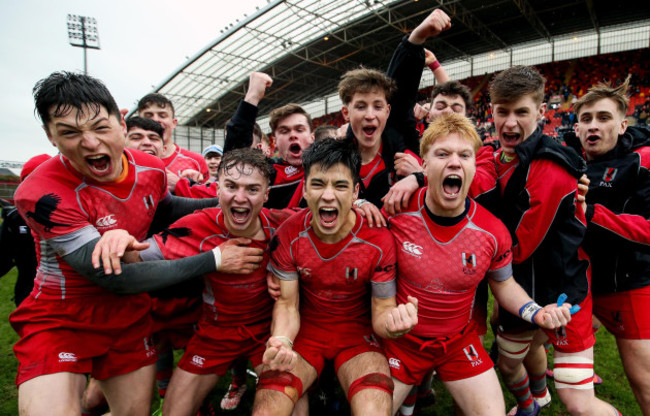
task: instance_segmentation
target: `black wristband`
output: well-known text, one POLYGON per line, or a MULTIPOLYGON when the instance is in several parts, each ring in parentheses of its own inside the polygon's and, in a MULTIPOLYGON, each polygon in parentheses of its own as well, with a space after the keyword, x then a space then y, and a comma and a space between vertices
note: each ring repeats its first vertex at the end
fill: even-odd
POLYGON ((424 174, 423 172, 415 172, 411 174, 414 175, 417 181, 418 185, 418 187, 422 187, 425 185, 424 174))

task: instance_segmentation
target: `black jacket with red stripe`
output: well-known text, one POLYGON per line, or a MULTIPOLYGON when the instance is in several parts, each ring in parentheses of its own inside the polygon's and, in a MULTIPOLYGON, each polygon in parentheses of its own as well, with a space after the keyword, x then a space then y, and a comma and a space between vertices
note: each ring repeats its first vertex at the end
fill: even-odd
POLYGON ((514 278, 532 298, 542 305, 556 302, 561 293, 567 293, 569 303, 578 304, 585 299, 589 291, 589 260, 581 247, 586 231, 586 220, 583 212, 576 200, 578 178, 585 172, 585 162, 573 149, 563 146, 554 139, 546 135, 538 128, 528 139, 514 148, 519 162, 499 179, 502 192, 498 215, 512 234, 514 259, 513 270, 514 278))
MULTIPOLYGON (((587 174, 590 180, 589 190, 586 196, 588 226, 584 246, 591 259, 592 265, 592 290, 594 294, 614 293, 644 287, 650 285, 650 204, 650 131, 644 128, 629 127, 624 135, 619 136, 618 142, 614 149, 597 159, 587 162, 587 174)), ((564 139, 570 144, 575 143, 574 135, 564 139)))

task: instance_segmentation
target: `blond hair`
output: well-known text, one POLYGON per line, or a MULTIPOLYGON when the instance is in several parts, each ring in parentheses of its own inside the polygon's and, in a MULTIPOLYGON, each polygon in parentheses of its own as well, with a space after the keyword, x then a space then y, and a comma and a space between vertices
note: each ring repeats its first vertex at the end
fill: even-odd
POLYGON ((621 115, 625 116, 627 112, 629 104, 628 92, 631 75, 628 75, 624 82, 617 87, 613 87, 610 82, 605 83, 601 82, 589 89, 588 92, 574 103, 574 111, 576 115, 580 115, 580 110, 583 106, 592 104, 606 98, 612 99, 616 104, 621 115))
POLYGON ((437 118, 430 124, 424 133, 420 143, 420 155, 424 158, 433 145, 438 139, 443 138, 455 133, 471 142, 476 153, 483 144, 477 133, 474 126, 468 118, 463 115, 452 113, 437 118))

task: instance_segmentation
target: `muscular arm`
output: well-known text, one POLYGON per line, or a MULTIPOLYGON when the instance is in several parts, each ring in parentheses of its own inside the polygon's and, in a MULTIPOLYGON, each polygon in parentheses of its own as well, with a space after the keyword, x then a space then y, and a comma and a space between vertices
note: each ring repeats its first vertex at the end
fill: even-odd
POLYGON ((79 273, 94 283, 113 292, 120 294, 129 294, 147 292, 157 290, 216 270, 216 263, 212 251, 205 252, 198 255, 176 260, 163 260, 130 264, 122 264, 122 273, 118 275, 111 274, 107 275, 102 267, 95 269, 92 265, 92 253, 99 238, 90 241, 71 253, 63 256, 64 260, 79 273))
POLYGON ((292 350, 293 341, 298 333, 300 326, 299 303, 299 283, 297 279, 295 280, 280 280, 280 298, 276 300, 273 311, 273 317, 271 329, 271 334, 263 358, 263 362, 269 366, 271 370, 290 371, 295 363, 298 355, 292 350))

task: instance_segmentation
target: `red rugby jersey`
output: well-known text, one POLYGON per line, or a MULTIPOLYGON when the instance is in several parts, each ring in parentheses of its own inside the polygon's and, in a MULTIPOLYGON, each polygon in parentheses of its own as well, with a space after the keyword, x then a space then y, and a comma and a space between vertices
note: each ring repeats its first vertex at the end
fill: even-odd
MULTIPOLYGON (((296 211, 290 210, 271 210, 264 208, 259 216, 264 232, 264 238, 260 240, 253 240, 249 246, 264 249, 264 259, 261 267, 248 275, 214 272, 204 275, 203 308, 202 320, 211 323, 217 322, 221 325, 235 326, 252 324, 271 319, 271 313, 274 301, 268 294, 266 279, 266 267, 269 257, 268 244, 278 225, 296 211)), ((162 256, 166 259, 177 259, 198 254, 209 250, 235 237, 226 228, 221 208, 207 208, 181 218, 163 232, 153 236, 162 256)))
POLYGON ((410 334, 427 338, 446 336, 458 333, 470 322, 473 303, 477 286, 485 276, 497 280, 504 280, 512 276, 512 265, 511 238, 505 226, 495 217, 471 199, 468 212, 456 225, 441 225, 434 222, 425 210, 425 196, 427 188, 421 188, 411 200, 408 208, 398 215, 389 218, 389 227, 395 239, 398 265, 397 294, 397 304, 405 303, 408 295, 418 298, 418 323, 410 334))
POLYGON ((124 229, 139 240, 144 239, 160 201, 168 195, 164 168, 160 159, 136 150, 125 149, 123 158, 125 162, 126 176, 118 182, 99 183, 84 177, 74 169, 66 158, 60 155, 47 161, 21 184, 15 193, 16 205, 32 231, 36 244, 36 250, 39 264, 35 280, 34 296, 46 299, 62 299, 103 293, 107 291, 79 274, 61 258, 65 255, 71 253, 108 230, 124 229))
POLYGON ((269 270, 283 280, 299 280, 300 290, 300 318, 316 324, 343 324, 354 321, 370 325, 370 308, 371 296, 379 298, 387 298, 395 295, 395 248, 391 233, 385 228, 367 226, 364 219, 355 213, 356 221, 352 230, 342 241, 332 244, 322 243, 315 234, 310 224, 312 216, 308 209, 286 221, 278 230, 273 242, 269 270))

